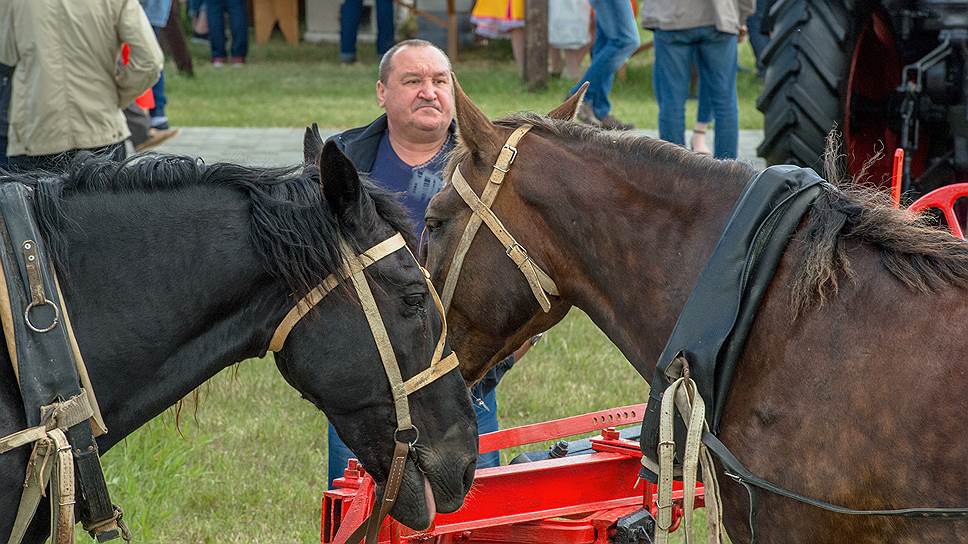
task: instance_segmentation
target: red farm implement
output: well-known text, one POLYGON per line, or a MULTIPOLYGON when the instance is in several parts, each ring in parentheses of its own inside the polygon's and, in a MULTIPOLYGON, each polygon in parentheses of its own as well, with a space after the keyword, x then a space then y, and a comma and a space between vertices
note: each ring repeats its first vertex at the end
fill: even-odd
MULTIPOLYGON (((623 437, 616 427, 642 422, 645 405, 639 404, 504 430, 480 436, 480 451, 485 452, 562 438, 601 430, 599 437, 569 443, 566 456, 476 470, 474 486, 461 509, 451 514, 439 514, 431 527, 424 531, 413 531, 388 518, 381 527, 380 542, 390 544, 433 542, 439 544, 497 544, 551 542, 563 544, 642 544, 651 542, 656 496, 656 487, 645 481, 637 481, 641 456, 638 442, 623 437)), ((344 542, 352 530, 368 516, 372 508, 374 482, 355 461, 351 460, 343 475, 323 497, 321 539, 323 544, 344 542)), ((676 486, 672 531, 678 528, 682 510, 682 489, 676 486)), ((697 488, 696 507, 704 505, 703 489, 697 488)))

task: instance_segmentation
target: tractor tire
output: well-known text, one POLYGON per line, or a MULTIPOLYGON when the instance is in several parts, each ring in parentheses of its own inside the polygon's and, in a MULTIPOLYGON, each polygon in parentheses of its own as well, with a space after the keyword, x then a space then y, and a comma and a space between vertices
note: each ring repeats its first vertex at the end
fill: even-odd
POLYGON ((827 134, 834 128, 843 125, 845 102, 843 95, 851 63, 852 43, 860 17, 856 12, 855 3, 845 0, 778 0, 770 7, 766 22, 772 30, 770 43, 763 52, 762 62, 766 69, 764 87, 756 105, 764 115, 764 139, 756 151, 769 164, 794 164, 811 167, 820 172, 827 134))

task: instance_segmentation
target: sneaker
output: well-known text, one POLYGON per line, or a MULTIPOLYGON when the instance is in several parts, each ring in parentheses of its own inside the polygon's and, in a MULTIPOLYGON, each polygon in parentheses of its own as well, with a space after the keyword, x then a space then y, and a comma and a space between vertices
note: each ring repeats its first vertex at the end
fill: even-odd
POLYGON ((246 61, 245 57, 233 57, 235 56, 231 57, 231 63, 233 67, 238 68, 242 67, 245 65, 246 61))
POLYGON ((602 126, 602 124, 594 113, 591 106, 587 103, 583 102, 579 107, 576 116, 578 121, 594 126, 598 127, 602 126))
POLYGON ((167 116, 158 116, 156 117, 152 117, 150 121, 150 128, 165 130, 170 129, 167 116))
POLYGON ((190 40, 192 43, 196 43, 204 45, 208 45, 210 43, 209 39, 209 35, 205 32, 204 34, 193 31, 192 36, 190 40))
POLYGON ((355 64, 357 61, 356 55, 351 53, 340 53, 339 61, 341 64, 348 65, 355 64))
POLYGON ((157 146, 177 135, 181 129, 162 129, 150 128, 148 132, 148 137, 146 140, 135 147, 135 151, 138 152, 146 150, 157 146))
POLYGON ((599 119, 601 126, 606 129, 611 130, 632 130, 636 127, 630 123, 626 123, 619 120, 610 114, 608 114, 603 118, 599 119))
POLYGON ((212 66, 215 68, 222 68, 227 60, 223 57, 213 57, 212 60, 212 66))

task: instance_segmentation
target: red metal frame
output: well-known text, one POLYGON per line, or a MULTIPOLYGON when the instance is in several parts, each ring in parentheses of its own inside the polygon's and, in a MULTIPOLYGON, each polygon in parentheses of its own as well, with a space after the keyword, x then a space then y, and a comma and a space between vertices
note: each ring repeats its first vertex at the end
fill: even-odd
MULTIPOLYGON (((477 470, 474 486, 461 509, 454 513, 437 515, 433 525, 425 531, 413 531, 389 519, 381 528, 380 543, 407 544, 432 540, 438 544, 482 544, 548 542, 567 544, 606 544, 617 519, 645 507, 655 513, 656 488, 653 484, 637 481, 641 455, 638 443, 620 438, 615 426, 641 422, 646 405, 640 404, 509 429, 481 436, 479 448, 482 452, 567 437, 602 429, 601 436, 591 439, 593 453, 477 470)), ((373 500, 373 481, 352 459, 342 478, 336 481, 333 490, 324 492, 321 543, 343 543, 351 530, 369 514, 373 500)), ((676 503, 672 531, 678 528, 681 512, 682 488, 678 482, 674 492, 676 503)), ((704 505, 703 488, 699 484, 695 503, 698 508, 704 505)))
POLYGON ((948 227, 952 234, 958 238, 965 239, 962 222, 955 210, 956 203, 963 198, 968 198, 968 183, 957 183, 941 187, 924 195, 910 206, 911 211, 922 212, 930 208, 939 209, 943 214, 948 227))

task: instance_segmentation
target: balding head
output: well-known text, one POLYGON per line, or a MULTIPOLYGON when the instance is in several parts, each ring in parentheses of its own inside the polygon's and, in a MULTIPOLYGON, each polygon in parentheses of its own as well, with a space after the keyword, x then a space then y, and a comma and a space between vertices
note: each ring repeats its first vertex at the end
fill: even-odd
POLYGON ((409 39, 396 44, 382 56, 379 66, 379 73, 378 78, 385 86, 393 69, 393 64, 394 56, 402 49, 412 47, 431 48, 437 51, 446 64, 448 72, 452 71, 451 63, 445 52, 432 43, 428 41, 420 39, 409 39))

